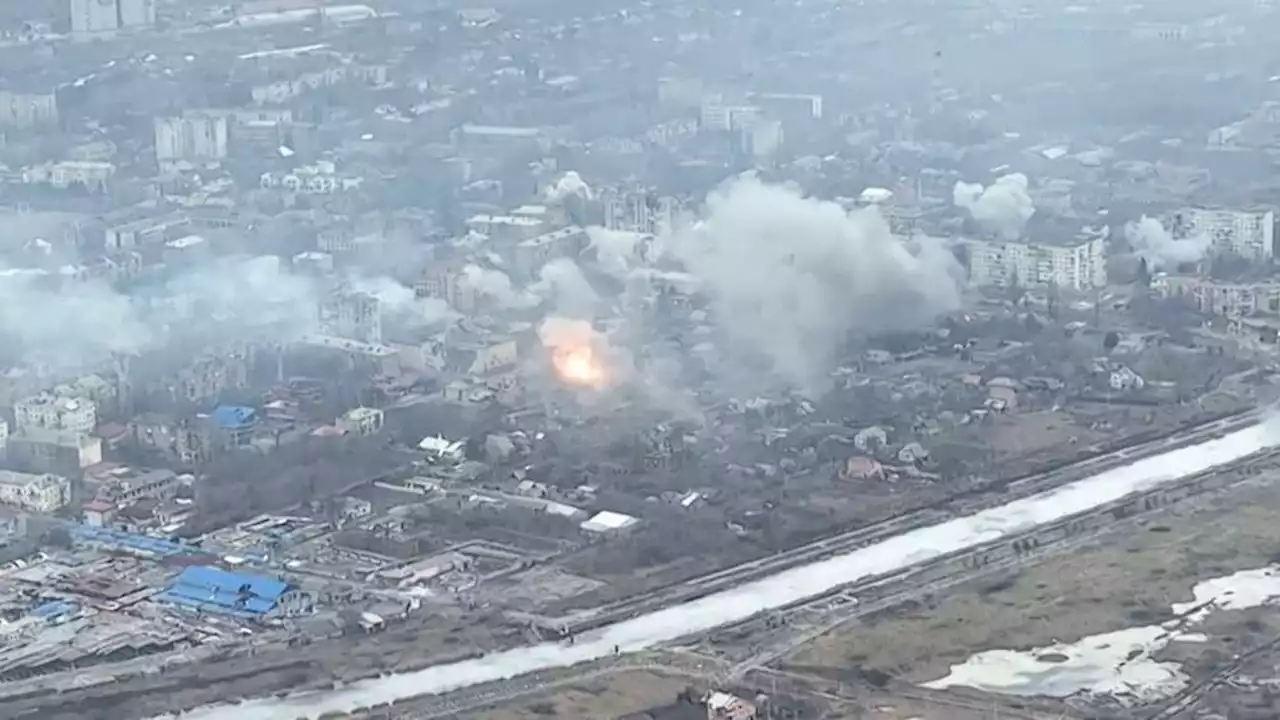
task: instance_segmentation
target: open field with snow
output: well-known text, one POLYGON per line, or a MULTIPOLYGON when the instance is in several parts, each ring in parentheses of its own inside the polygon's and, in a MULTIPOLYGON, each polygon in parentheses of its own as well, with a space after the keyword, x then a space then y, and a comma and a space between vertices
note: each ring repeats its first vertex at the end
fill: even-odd
POLYGON ((1258 482, 1140 519, 1132 529, 1102 538, 1093 545, 1069 555, 1055 556, 1015 573, 952 589, 947 595, 867 619, 810 643, 785 660, 788 666, 880 671, 910 682, 978 686, 1003 696, 1070 695, 1081 689, 1098 692, 1101 704, 1139 703, 1143 689, 1108 692, 1126 683, 1151 687, 1150 698, 1158 699, 1215 672, 1223 658, 1271 640, 1280 626, 1280 608, 1269 605, 1280 590, 1280 579, 1260 571, 1280 558, 1280 471, 1258 482), (1216 601, 1209 609, 1189 606, 1211 598, 1216 601))

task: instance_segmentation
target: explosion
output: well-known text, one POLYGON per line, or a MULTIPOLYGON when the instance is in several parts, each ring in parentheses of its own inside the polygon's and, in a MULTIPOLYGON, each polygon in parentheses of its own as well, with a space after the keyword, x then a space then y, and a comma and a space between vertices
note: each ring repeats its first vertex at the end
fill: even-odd
POLYGON ((555 317, 551 317, 544 321, 537 331, 542 343, 550 352, 552 364, 558 376, 566 383, 583 388, 602 389, 608 384, 609 374, 601 350, 604 346, 603 339, 588 322, 555 317))
POLYGON ((594 351, 589 345, 573 348, 564 348, 553 350, 552 359, 557 372, 564 381, 574 385, 599 389, 604 386, 606 379, 606 374, 602 365, 598 361, 594 351))

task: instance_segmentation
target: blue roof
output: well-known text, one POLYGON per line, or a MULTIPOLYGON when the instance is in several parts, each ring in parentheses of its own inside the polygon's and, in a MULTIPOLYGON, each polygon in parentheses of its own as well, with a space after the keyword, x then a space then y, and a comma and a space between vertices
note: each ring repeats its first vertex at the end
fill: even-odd
POLYGON ((163 557, 194 554, 200 551, 183 543, 137 534, 120 531, 113 529, 77 524, 69 525, 69 531, 74 539, 86 542, 96 542, 153 554, 163 557))
POLYGON ((256 419, 256 412, 254 408, 243 406, 223 405, 215 408, 211 414, 212 421, 221 429, 228 430, 245 428, 253 424, 256 419))
POLYGON ((32 614, 38 617, 45 618, 51 618, 67 614, 73 612, 77 609, 77 605, 63 601, 51 601, 38 606, 32 610, 32 614))
POLYGON ((270 611, 288 588, 287 583, 270 577, 231 572, 212 566, 192 566, 183 570, 170 587, 154 598, 159 601, 172 603, 208 612, 249 617, 265 614, 270 611))

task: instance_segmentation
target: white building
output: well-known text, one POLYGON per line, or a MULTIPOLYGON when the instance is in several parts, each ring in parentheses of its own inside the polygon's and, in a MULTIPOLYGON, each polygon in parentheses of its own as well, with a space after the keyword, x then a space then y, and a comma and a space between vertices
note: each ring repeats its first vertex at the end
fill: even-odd
POLYGON ((376 344, 382 342, 381 305, 377 296, 363 292, 339 289, 323 300, 319 306, 319 324, 321 334, 367 343, 376 344))
POLYGON ((260 177, 260 188, 265 189, 277 189, 289 192, 310 195, 328 195, 358 189, 363 183, 364 177, 339 174, 333 162, 321 161, 313 165, 299 167, 290 172, 273 172, 263 173, 260 177))
POLYGON ((70 483, 67 478, 50 474, 30 474, 4 470, 0 470, 0 504, 34 512, 49 513, 66 506, 70 499, 70 483))
POLYGON ((1164 297, 1180 297, 1189 299, 1200 312, 1228 317, 1241 317, 1259 314, 1280 315, 1280 282, 1235 283, 1193 276, 1159 275, 1152 281, 1152 289, 1164 297))
POLYGON ((344 414, 337 423, 338 427, 353 435, 364 436, 374 435, 382 429, 384 421, 384 414, 382 410, 366 407, 357 407, 344 414))
POLYGON ((58 120, 58 112, 56 94, 51 92, 47 93, 19 93, 0 89, 0 126, 23 128, 36 126, 56 124, 58 120))
POLYGON ((140 29, 154 26, 156 22, 156 0, 116 0, 116 4, 120 28, 133 29, 140 29))
POLYGON ((1042 244, 1030 242, 987 240, 964 240, 968 251, 969 279, 971 284, 977 287, 1041 287, 1051 285, 1066 289, 1082 290, 1105 286, 1107 280, 1106 269, 1105 235, 1093 234, 1058 244, 1042 244))
POLYGON ((156 22, 156 0, 69 0, 72 35, 83 38, 112 33, 124 29, 141 29, 154 26, 156 22))
POLYGON ((1213 253, 1218 254, 1232 254, 1253 260, 1271 259, 1274 255, 1275 212, 1268 210, 1245 210, 1186 208, 1175 213, 1171 223, 1174 237, 1185 237, 1207 235, 1211 240, 1213 253))
POLYGON ((761 116, 762 111, 759 106, 747 104, 737 104, 725 103, 722 98, 713 96, 702 103, 700 110, 700 125, 703 130, 710 131, 728 131, 739 130, 750 126, 761 116))
POLYGON ((585 532, 595 535, 616 534, 629 530, 640 522, 637 518, 624 514, 611 511, 601 511, 581 523, 579 527, 585 532))
POLYGON ((14 403, 15 429, 20 433, 33 428, 67 431, 71 433, 88 435, 95 429, 97 421, 96 406, 91 400, 75 397, 61 397, 45 393, 40 395, 24 398, 14 403))
POLYGON ((105 192, 109 182, 116 172, 116 166, 110 162, 92 161, 73 161, 69 160, 26 167, 22 172, 23 184, 46 185, 60 189, 65 189, 75 186, 81 186, 93 192, 105 192))
POLYGON ((604 215, 604 226, 609 229, 653 235, 658 235, 672 228, 679 209, 679 202, 674 198, 641 189, 606 189, 601 193, 604 215))
POLYGON ((205 163, 226 159, 229 149, 229 119, 226 114, 209 112, 189 111, 178 117, 156 118, 154 123, 156 158, 162 168, 181 162, 205 163))

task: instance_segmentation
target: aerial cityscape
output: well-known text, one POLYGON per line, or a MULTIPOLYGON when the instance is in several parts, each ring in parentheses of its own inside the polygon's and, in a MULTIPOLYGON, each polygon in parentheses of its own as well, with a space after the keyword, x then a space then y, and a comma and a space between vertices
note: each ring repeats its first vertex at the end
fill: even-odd
POLYGON ((540 720, 1274 720, 1280 716, 1280 60, 1280 0, 1121 3, 990 0, 750 0, 701 6, 664 0, 380 0, 343 4, 321 0, 8 0, 0 14, 0 720, 540 720))

